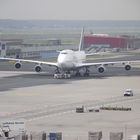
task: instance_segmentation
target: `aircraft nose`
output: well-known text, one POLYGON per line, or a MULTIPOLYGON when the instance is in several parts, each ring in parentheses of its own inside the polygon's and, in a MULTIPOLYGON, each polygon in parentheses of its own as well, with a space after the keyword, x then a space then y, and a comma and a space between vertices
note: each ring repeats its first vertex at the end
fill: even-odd
POLYGON ((62 62, 59 62, 59 66, 64 68, 65 66, 66 68, 66 63, 64 61, 60 61, 62 62))
POLYGON ((60 59, 58 60, 59 64, 64 63, 64 59, 60 59))
POLYGON ((66 57, 63 56, 62 58, 62 56, 58 58, 58 63, 60 64, 65 62, 66 58, 66 57))

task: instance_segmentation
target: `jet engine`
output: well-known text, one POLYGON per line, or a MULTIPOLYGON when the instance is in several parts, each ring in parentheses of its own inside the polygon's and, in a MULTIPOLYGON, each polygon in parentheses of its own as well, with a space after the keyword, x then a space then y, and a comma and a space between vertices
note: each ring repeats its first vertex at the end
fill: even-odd
POLYGON ((15 64, 15 68, 18 69, 20 69, 22 64, 20 62, 16 62, 15 64))
POLYGON ((36 65, 35 68, 36 73, 37 72, 41 72, 42 71, 42 67, 40 65, 36 65))
POLYGON ((98 71, 99 73, 103 73, 105 71, 105 67, 104 66, 100 66, 99 68, 98 66, 98 71))
POLYGON ((127 70, 127 71, 131 69, 131 67, 128 63, 126 66, 125 64, 125 70, 127 70))

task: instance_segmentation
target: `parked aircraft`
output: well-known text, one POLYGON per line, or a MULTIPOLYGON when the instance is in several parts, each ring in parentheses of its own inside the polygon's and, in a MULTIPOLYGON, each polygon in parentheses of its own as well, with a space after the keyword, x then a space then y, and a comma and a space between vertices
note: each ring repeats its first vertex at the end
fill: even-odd
MULTIPOLYGON (((25 62, 30 63, 34 63, 36 64, 35 68, 34 68, 36 72, 41 72, 42 70, 42 65, 46 65, 55 67, 55 72, 54 77, 57 78, 70 78, 71 74, 70 73, 71 71, 75 71, 76 72, 75 75, 77 76, 81 76, 80 70, 83 69, 84 71, 84 76, 89 76, 90 73, 89 68, 89 67, 94 66, 96 67, 99 73, 103 73, 108 65, 122 64, 127 71, 131 69, 131 67, 130 63, 134 62, 138 62, 136 61, 124 61, 110 62, 106 62, 90 63, 86 63, 86 56, 91 54, 86 54, 85 52, 81 50, 82 46, 83 36, 84 30, 82 30, 80 40, 78 51, 68 50, 64 50, 60 51, 59 55, 58 56, 57 61, 56 63, 43 61, 30 60, 22 59, 8 58, 0 57, 0 60, 10 61, 14 61, 16 63, 14 64, 16 69, 20 69, 22 67, 22 63, 25 62)), ((139 61, 140 63, 140 60, 139 61)))

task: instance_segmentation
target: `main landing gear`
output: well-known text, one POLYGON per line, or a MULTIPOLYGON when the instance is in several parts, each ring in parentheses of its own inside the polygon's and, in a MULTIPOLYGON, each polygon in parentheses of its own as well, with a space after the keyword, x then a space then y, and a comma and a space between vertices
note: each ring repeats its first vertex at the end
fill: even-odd
POLYGON ((90 70, 89 72, 89 70, 86 66, 86 72, 84 73, 84 77, 89 77, 90 70))
POLYGON ((88 77, 90 72, 88 68, 87 66, 84 70, 85 71, 82 75, 79 70, 77 70, 75 76, 78 77, 85 76, 83 77, 88 77))

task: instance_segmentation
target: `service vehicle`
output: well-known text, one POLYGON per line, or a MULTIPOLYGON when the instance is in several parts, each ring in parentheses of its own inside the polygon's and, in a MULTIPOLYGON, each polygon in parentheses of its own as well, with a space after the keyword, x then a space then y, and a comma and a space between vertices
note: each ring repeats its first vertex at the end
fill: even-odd
POLYGON ((131 89, 126 89, 124 93, 124 96, 133 96, 133 90, 131 89))

